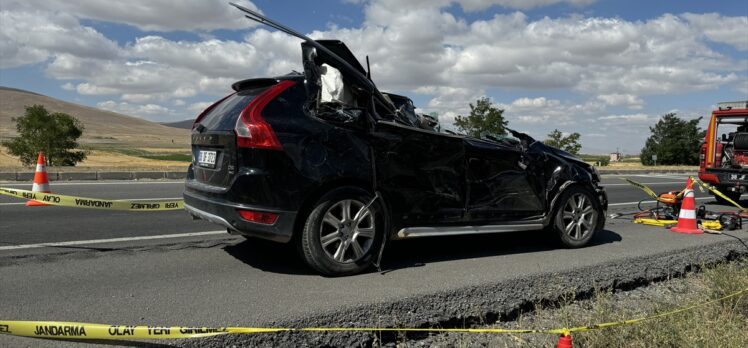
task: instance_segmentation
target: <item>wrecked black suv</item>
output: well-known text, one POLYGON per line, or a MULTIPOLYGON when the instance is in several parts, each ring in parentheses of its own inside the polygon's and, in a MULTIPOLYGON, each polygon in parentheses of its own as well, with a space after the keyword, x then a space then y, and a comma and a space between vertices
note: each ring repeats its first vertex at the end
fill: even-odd
POLYGON ((378 92, 368 73, 341 41, 306 39, 302 46, 304 72, 277 77, 243 80, 232 85, 235 92, 207 108, 195 121, 192 132, 193 162, 190 166, 184 194, 186 209, 194 216, 220 224, 233 233, 296 244, 305 263, 325 275, 346 275, 363 271, 380 257, 386 240, 406 238, 520 231, 551 231, 567 247, 583 247, 604 224, 607 199, 594 168, 567 153, 545 145, 524 134, 513 132, 514 137, 482 139, 436 132, 422 123, 408 98, 378 92))

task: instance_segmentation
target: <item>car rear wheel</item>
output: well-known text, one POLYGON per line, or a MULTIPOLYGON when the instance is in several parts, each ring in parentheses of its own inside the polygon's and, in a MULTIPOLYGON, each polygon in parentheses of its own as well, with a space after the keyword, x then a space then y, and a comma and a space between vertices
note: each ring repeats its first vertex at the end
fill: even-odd
POLYGON ((352 188, 338 188, 321 197, 307 219, 298 241, 302 257, 307 264, 324 275, 335 276, 348 275, 358 273, 371 266, 379 252, 384 234, 384 212, 378 200, 369 205, 372 200, 372 196, 363 190, 352 188))
POLYGON ((589 190, 579 186, 572 186, 565 190, 560 196, 553 223, 553 228, 558 238, 563 245, 570 248, 574 248, 581 247, 587 244, 593 236, 601 227, 601 223, 604 212, 598 200, 591 194, 589 190))

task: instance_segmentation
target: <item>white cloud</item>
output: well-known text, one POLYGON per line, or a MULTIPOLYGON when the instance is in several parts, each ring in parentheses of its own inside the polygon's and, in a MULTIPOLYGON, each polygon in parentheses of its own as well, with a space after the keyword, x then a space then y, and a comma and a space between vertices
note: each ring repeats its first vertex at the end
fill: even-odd
MULTIPOLYGON (((456 115, 469 113, 468 103, 489 93, 511 122, 543 131, 548 128, 572 125, 603 135, 602 127, 626 121, 622 118, 601 119, 597 117, 628 116, 630 121, 647 114, 645 107, 652 96, 684 94, 727 86, 748 95, 747 61, 721 52, 715 42, 746 50, 746 18, 708 14, 667 15, 636 21, 580 15, 532 18, 521 12, 497 14, 491 18, 474 20, 447 11, 456 4, 466 11, 477 11, 493 6, 523 9, 562 3, 584 6, 592 1, 530 0, 415 0, 411 1, 373 0, 364 3, 364 21, 360 26, 332 27, 309 34, 313 37, 344 40, 361 62, 369 54, 373 78, 381 89, 425 97, 424 112, 438 111, 442 122, 450 124, 456 115), (639 114, 621 115, 621 107, 635 110, 639 114), (558 92, 570 99, 540 96, 558 92), (511 98, 500 97, 506 90, 511 98)), ((301 69, 299 39, 263 28, 248 31, 231 40, 209 30, 220 28, 246 28, 248 23, 242 14, 219 0, 154 2, 142 0, 111 4, 85 0, 76 2, 50 1, 32 11, 27 3, 12 2, 0 11, 4 29, 0 32, 0 66, 7 67, 42 63, 48 77, 66 81, 63 88, 87 95, 108 97, 104 106, 147 116, 159 105, 169 111, 198 113, 211 101, 230 92, 230 84, 243 78, 278 75, 301 69), (78 22, 82 18, 130 24, 144 30, 198 30, 199 40, 171 40, 168 35, 143 33, 122 46, 78 22)))
POLYGON ((637 113, 638 114, 615 115, 602 116, 597 118, 598 120, 607 121, 622 121, 626 122, 637 121, 650 121, 650 116, 646 114, 641 113, 637 113))
POLYGON ((40 63, 55 55, 64 54, 73 54, 80 58, 114 59, 119 55, 119 48, 116 43, 108 39, 91 27, 81 26, 75 18, 67 14, 32 11, 15 11, 3 9, 0 13, 0 22, 2 26, 0 33, 0 68, 10 68, 30 64, 40 63))
MULTIPOLYGON (((66 0, 25 0, 23 4, 57 12, 68 13, 78 18, 84 18, 128 24, 146 31, 172 31, 183 30, 188 31, 226 29, 241 29, 255 26, 255 23, 243 17, 243 13, 231 6, 224 0, 139 0, 117 1, 83 0, 70 1, 66 0)), ((233 0, 238 4, 256 10, 256 6, 248 0, 233 0)))
POLYGON ((582 120, 598 113, 603 110, 603 105, 596 101, 589 101, 582 103, 563 102, 556 99, 548 99, 544 97, 529 98, 525 97, 516 99, 507 104, 502 103, 498 103, 497 107, 505 110, 504 115, 509 122, 530 125, 542 126, 541 129, 551 129, 560 126, 567 126, 574 125, 582 120))
POLYGON ((699 28, 708 39, 715 42, 724 43, 731 45, 742 51, 748 50, 748 16, 732 17, 723 16, 716 13, 699 14, 687 13, 682 16, 691 23, 694 27, 699 28))
POLYGON ((133 104, 125 102, 118 102, 109 100, 107 101, 97 103, 98 108, 127 115, 143 117, 147 117, 151 119, 165 119, 174 114, 174 111, 161 105, 151 104, 133 104))
POLYGON ((737 90, 744 95, 743 96, 747 101, 748 99, 748 78, 744 76, 739 81, 736 87, 736 91, 737 90))
POLYGON ((255 70, 250 72, 259 72, 258 63, 262 57, 255 47, 244 42, 232 41, 225 41, 213 39, 200 42, 178 41, 173 41, 157 36, 148 36, 135 39, 135 43, 127 47, 128 56, 157 62, 163 65, 176 68, 183 68, 200 72, 207 76, 234 76, 242 70, 255 70))
POLYGON ((185 109, 189 111, 195 115, 199 114, 211 105, 214 103, 212 102, 198 102, 190 105, 185 109))
POLYGON ((494 5, 515 9, 529 9, 561 3, 567 3, 579 6, 588 5, 596 1, 594 0, 458 0, 463 9, 470 11, 475 11, 482 10, 494 5))
POLYGON ((630 94, 606 94, 597 96, 597 99, 603 102, 607 105, 614 106, 626 106, 631 109, 641 109, 644 105, 644 101, 640 98, 634 95, 630 94))
POLYGON ((565 3, 581 7, 595 2, 595 0, 411 0, 407 1, 395 0, 373 0, 369 1, 361 0, 343 0, 344 3, 352 3, 357 4, 366 2, 370 5, 382 4, 382 6, 392 8, 402 9, 406 11, 428 7, 435 8, 443 8, 453 4, 457 4, 466 11, 471 12, 484 10, 492 6, 500 6, 505 8, 526 10, 534 8, 542 7, 556 4, 565 3))

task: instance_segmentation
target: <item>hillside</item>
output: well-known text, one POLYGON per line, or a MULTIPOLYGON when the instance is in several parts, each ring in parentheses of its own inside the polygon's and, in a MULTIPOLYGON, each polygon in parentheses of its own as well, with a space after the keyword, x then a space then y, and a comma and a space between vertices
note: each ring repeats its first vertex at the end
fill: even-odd
POLYGON ((0 138, 4 138, 16 136, 15 125, 11 118, 22 116, 25 111, 24 107, 36 104, 44 105, 50 112, 61 112, 69 114, 80 120, 85 126, 84 134, 80 141, 85 146, 97 148, 119 148, 123 147, 134 148, 150 147, 155 148, 181 148, 188 152, 190 139, 188 130, 165 126, 151 121, 63 101, 31 92, 10 88, 0 87, 0 138))

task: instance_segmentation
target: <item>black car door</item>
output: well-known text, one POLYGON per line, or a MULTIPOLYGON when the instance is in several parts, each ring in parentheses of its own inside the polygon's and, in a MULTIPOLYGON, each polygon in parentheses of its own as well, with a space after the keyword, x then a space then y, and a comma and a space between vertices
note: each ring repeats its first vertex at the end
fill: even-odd
POLYGON ((467 219, 474 222, 506 222, 542 216, 544 209, 544 198, 542 187, 542 171, 535 170, 536 165, 523 151, 518 148, 493 142, 469 138, 465 138, 465 144, 467 163, 467 191, 467 219))
POLYGON ((465 202, 465 166, 463 141, 461 137, 441 134, 404 125, 391 121, 378 121, 372 133, 372 147, 374 152, 377 189, 385 193, 392 210, 393 222, 399 226, 424 226, 461 220, 464 214, 465 202))

